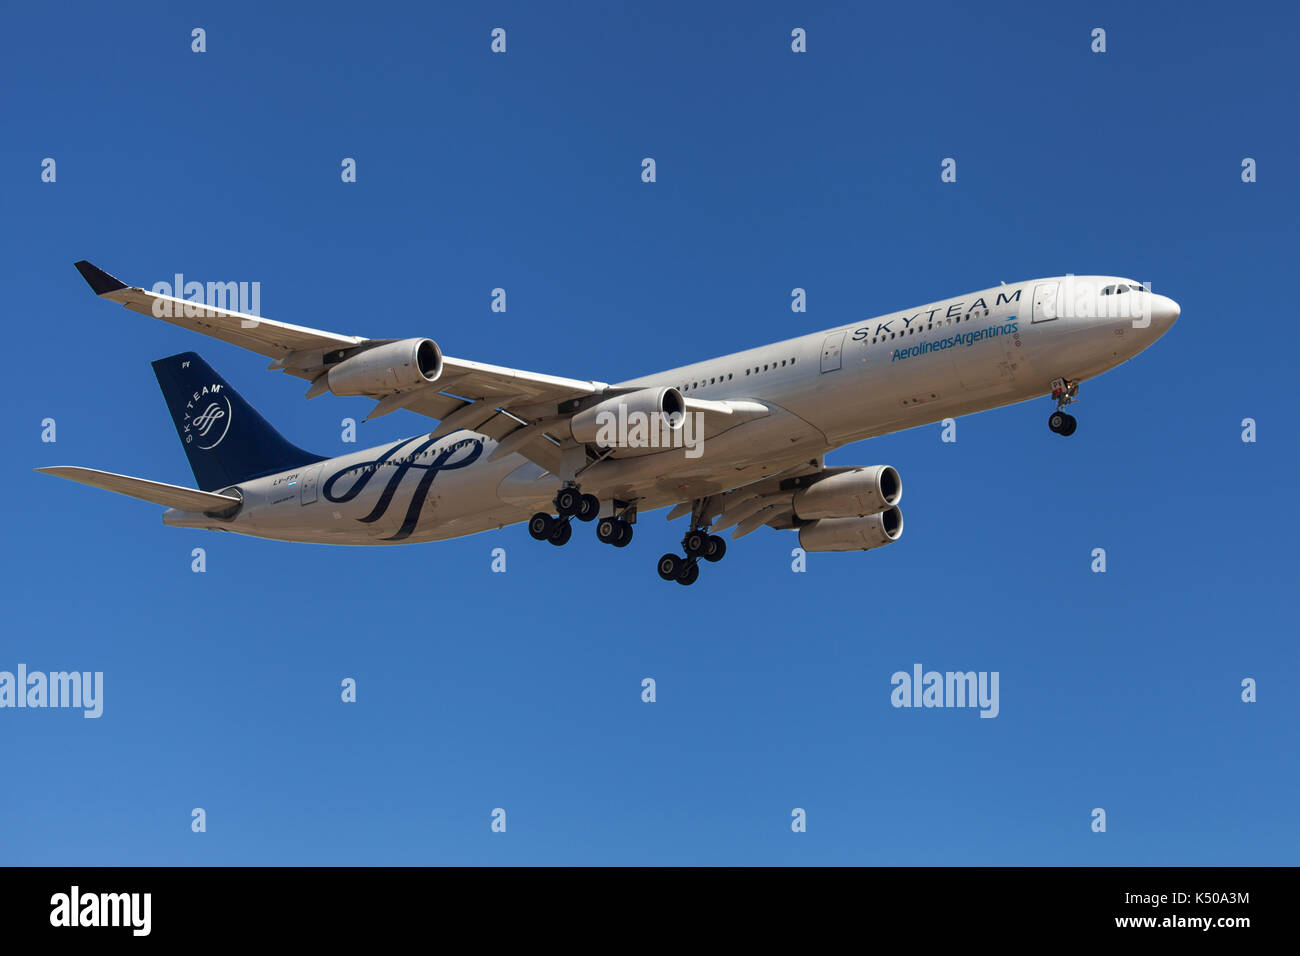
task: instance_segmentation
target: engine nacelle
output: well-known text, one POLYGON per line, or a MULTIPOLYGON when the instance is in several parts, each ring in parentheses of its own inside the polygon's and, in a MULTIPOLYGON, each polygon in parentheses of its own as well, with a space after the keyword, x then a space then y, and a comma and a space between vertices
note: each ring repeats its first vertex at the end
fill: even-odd
POLYGON ((628 439, 628 435, 644 434, 647 441, 657 448, 661 444, 657 439, 666 433, 679 431, 683 426, 685 418, 685 400, 679 391, 672 387, 653 387, 610 398, 576 414, 569 420, 572 437, 580 443, 596 443, 599 435, 602 447, 621 447, 628 439), (651 429, 656 430, 651 438, 651 429))
POLYGON ((901 498, 901 479, 895 468, 885 465, 858 468, 832 475, 794 493, 792 503, 795 515, 800 519, 809 520, 875 515, 898 504, 901 498))
POLYGON ((803 526, 799 529, 799 545, 805 552, 827 552, 868 550, 892 543, 902 536, 903 524, 901 512, 895 507, 891 507, 883 512, 865 517, 824 518, 803 526))
POLYGON ((425 338, 412 338, 373 347, 349 358, 331 368, 326 375, 329 390, 339 396, 369 395, 401 390, 435 381, 442 372, 442 356, 439 348, 433 341, 425 338))

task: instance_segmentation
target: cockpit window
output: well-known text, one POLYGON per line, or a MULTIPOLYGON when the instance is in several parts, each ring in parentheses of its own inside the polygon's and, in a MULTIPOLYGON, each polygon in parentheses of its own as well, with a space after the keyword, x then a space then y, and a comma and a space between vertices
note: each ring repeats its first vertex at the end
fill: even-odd
POLYGON ((1115 286, 1106 286, 1100 291, 1100 295, 1109 295, 1114 294, 1115 286))

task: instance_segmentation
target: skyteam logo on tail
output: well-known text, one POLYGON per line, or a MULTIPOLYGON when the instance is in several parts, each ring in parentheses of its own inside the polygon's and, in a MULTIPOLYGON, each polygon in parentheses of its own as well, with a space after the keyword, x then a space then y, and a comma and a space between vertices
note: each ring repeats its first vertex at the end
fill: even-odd
POLYGON ((183 429, 185 443, 195 443, 195 447, 207 451, 217 447, 227 435, 232 419, 232 405, 221 384, 212 384, 194 392, 185 408, 183 429))

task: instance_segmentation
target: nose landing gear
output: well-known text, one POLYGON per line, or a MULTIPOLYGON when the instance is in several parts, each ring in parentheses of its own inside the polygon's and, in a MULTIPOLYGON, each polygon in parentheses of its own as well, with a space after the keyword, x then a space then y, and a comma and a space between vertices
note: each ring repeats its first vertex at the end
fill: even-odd
POLYGON ((1078 382, 1063 378, 1056 378, 1051 384, 1051 396, 1057 403, 1057 409, 1049 418, 1049 429, 1054 433, 1066 436, 1072 435, 1077 427, 1077 421, 1074 416, 1064 411, 1065 407, 1074 402, 1077 398, 1079 387, 1078 382))

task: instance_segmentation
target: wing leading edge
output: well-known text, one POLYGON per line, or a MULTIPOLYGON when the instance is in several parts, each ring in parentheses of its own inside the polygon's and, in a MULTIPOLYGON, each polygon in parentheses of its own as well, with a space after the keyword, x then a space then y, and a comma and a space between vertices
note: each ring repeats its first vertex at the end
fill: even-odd
MULTIPOLYGON (((440 376, 407 388, 377 387, 359 393, 378 402, 367 417, 372 419, 401 407, 440 421, 436 434, 467 427, 500 441, 515 434, 515 450, 550 470, 558 466, 561 447, 574 444, 562 426, 570 416, 562 407, 605 392, 610 388, 605 383, 573 379, 442 356, 440 376), (546 425, 556 424, 552 435, 546 425)), ((270 367, 312 382, 308 398, 327 391, 329 369, 368 350, 397 340, 373 339, 298 326, 130 286, 83 259, 74 264, 96 295, 134 311, 272 358, 270 367)))

